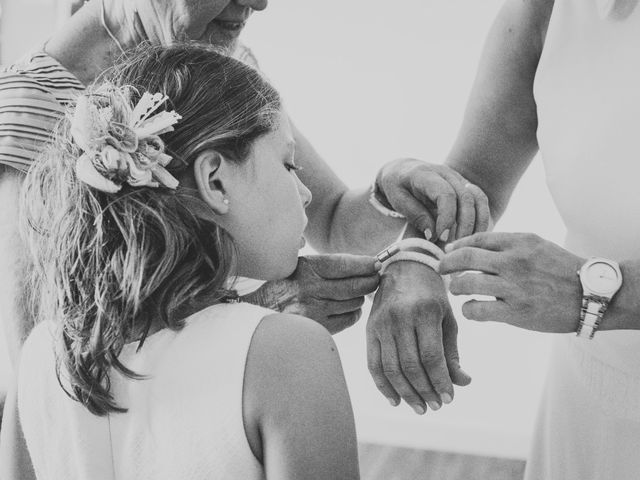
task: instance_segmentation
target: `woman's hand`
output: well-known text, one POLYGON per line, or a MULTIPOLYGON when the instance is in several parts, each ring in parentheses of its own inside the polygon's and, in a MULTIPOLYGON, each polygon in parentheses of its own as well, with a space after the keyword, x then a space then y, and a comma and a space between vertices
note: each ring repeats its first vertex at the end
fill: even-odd
POLYGON ((482 295, 496 297, 493 301, 471 300, 463 304, 462 311, 466 318, 481 321, 494 321, 506 323, 522 328, 541 332, 564 333, 575 332, 578 326, 582 295, 582 291, 577 272, 585 260, 552 243, 533 234, 505 233, 481 233, 457 241, 447 246, 445 256, 441 261, 440 274, 457 274, 461 272, 476 271, 452 276, 450 290, 453 295, 482 295))
POLYGON ((332 334, 339 332, 355 324, 362 314, 361 308, 366 295, 376 290, 380 279, 376 265, 376 259, 372 257, 343 254, 333 254, 331 255, 315 255, 300 257, 296 271, 287 279, 267 282, 256 291, 244 297, 245 301, 286 313, 296 314, 310 318, 321 324, 332 334))
POLYGON ((389 266, 382 277, 379 290, 376 294, 367 327, 367 351, 369 370, 378 389, 395 407, 402 397, 419 415, 426 411, 425 403, 436 411, 443 403, 449 403, 454 396, 453 384, 464 386, 470 383, 471 379, 460 367, 457 345, 457 325, 452 313, 442 279, 437 273, 421 264, 410 262, 398 262, 389 266))
POLYGON ((464 237, 475 232, 487 231, 490 224, 490 213, 487 197, 480 188, 470 183, 456 171, 447 166, 431 164, 415 159, 399 159, 386 164, 379 172, 376 179, 376 186, 392 208, 406 217, 408 221, 429 239, 446 241, 464 237))

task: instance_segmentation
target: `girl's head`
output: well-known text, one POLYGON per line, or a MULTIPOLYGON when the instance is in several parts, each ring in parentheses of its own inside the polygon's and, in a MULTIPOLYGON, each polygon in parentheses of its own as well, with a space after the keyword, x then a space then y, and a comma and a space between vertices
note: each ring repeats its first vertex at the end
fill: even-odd
POLYGON ((311 195, 293 172, 293 135, 276 91, 254 70, 205 46, 179 45, 168 47, 146 47, 134 53, 100 84, 90 89, 78 102, 77 112, 71 112, 60 124, 55 139, 26 177, 22 204, 25 236, 35 262, 31 284, 39 318, 61 320, 59 362, 64 363, 68 391, 97 415, 118 409, 110 395, 108 373, 111 366, 128 375, 135 375, 116 359, 125 343, 144 339, 149 329, 158 325, 178 329, 186 314, 226 297, 228 277, 237 274, 265 279, 285 278, 294 270, 306 220, 304 209, 311 195), (153 113, 174 111, 182 117, 172 131, 142 140, 125 127, 144 93, 167 95, 168 100, 153 113), (179 182, 177 188, 139 186, 150 183, 145 159, 159 157, 164 165, 163 151, 172 158, 163 174, 160 167, 152 178, 173 187, 173 178, 179 182), (89 144, 97 123, 110 118, 107 146, 94 152, 89 144), (145 157, 135 156, 144 148, 151 153, 145 157), (93 160, 87 166, 87 150, 93 160))

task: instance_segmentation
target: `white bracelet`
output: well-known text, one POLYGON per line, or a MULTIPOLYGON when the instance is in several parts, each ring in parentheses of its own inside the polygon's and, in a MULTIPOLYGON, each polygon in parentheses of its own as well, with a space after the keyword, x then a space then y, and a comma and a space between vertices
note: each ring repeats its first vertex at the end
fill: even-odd
POLYGON ((401 251, 384 261, 380 271, 380 275, 384 274, 389 265, 402 261, 409 261, 422 264, 428 266, 437 272, 439 269, 439 261, 432 257, 425 254, 416 252, 401 251))
POLYGON ((369 202, 378 212, 388 217, 403 219, 405 218, 405 216, 387 207, 381 203, 377 196, 377 188, 374 181, 371 187, 370 191, 369 202))
POLYGON ((376 256, 378 260, 382 263, 402 251, 407 251, 412 248, 423 250, 424 252, 433 256, 439 260, 444 256, 444 252, 435 244, 425 239, 415 238, 406 238, 391 245, 380 252, 376 256))

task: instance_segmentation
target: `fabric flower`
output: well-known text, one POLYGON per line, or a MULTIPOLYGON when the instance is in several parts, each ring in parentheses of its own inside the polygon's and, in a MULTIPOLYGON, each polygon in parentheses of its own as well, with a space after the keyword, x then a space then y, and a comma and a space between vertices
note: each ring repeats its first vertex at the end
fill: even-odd
MULTIPOLYGON (((153 113, 169 98, 159 93, 151 94, 146 91, 133 109, 128 108, 114 109, 113 105, 98 106, 96 103, 113 97, 108 95, 102 96, 95 95, 99 100, 93 102, 90 97, 83 96, 78 99, 71 123, 70 133, 74 141, 83 152, 76 162, 76 172, 80 180, 96 189, 109 193, 118 192, 122 186, 119 182, 125 182, 133 187, 157 187, 161 185, 175 190, 179 183, 165 168, 173 158, 165 153, 165 146, 159 135, 173 130, 173 125, 183 117, 172 111, 165 111, 155 114, 153 113)), ((128 91, 123 88, 115 93, 121 94, 124 102, 128 97, 128 91)))

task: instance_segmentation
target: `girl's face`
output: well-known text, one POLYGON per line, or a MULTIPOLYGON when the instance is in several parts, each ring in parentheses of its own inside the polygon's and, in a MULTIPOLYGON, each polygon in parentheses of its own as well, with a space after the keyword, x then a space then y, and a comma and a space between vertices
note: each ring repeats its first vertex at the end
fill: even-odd
POLYGON ((249 158, 241 165, 233 164, 227 165, 226 197, 229 201, 228 210, 224 217, 224 227, 232 236, 238 252, 238 275, 267 280, 281 279, 290 275, 296 268, 299 249, 304 245, 303 233, 307 223, 305 211, 311 200, 311 193, 296 175, 294 160, 295 144, 291 127, 287 115, 281 110, 277 127, 254 142, 249 158))

